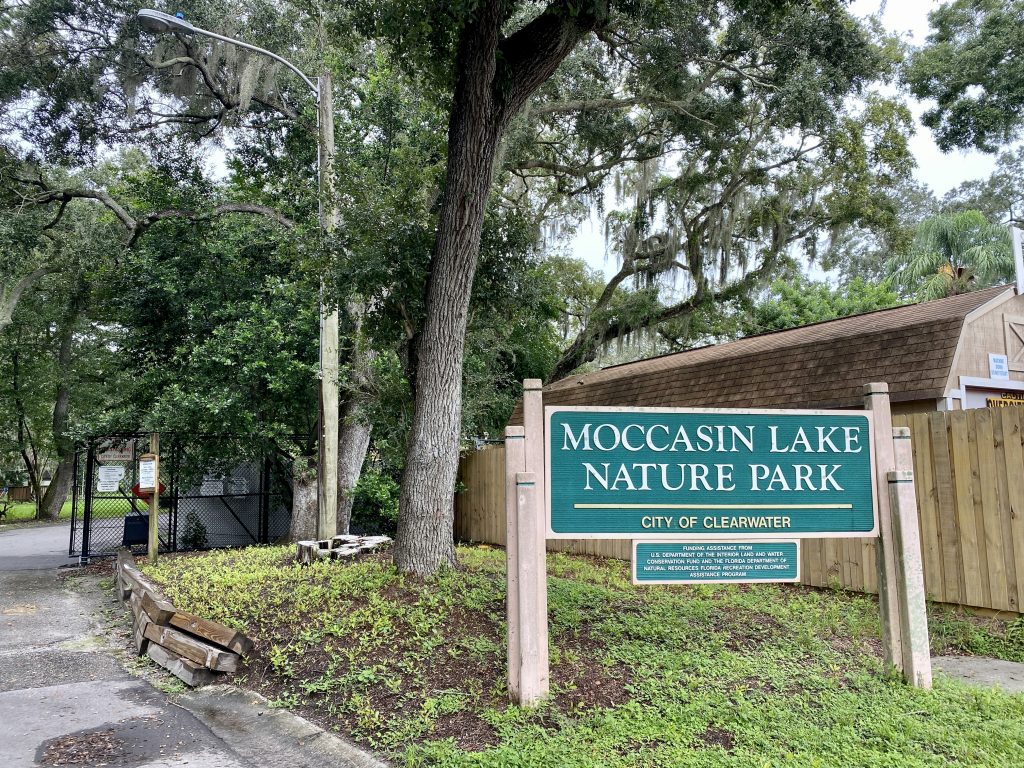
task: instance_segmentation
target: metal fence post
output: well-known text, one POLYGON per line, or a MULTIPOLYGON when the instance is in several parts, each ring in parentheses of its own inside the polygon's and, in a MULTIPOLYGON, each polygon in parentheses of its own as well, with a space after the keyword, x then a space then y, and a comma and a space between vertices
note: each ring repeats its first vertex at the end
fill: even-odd
POLYGON ((94 444, 89 442, 87 452, 87 462, 85 472, 85 506, 83 518, 82 547, 79 561, 80 565, 88 564, 90 547, 90 531, 92 519, 93 471, 95 461, 94 444))

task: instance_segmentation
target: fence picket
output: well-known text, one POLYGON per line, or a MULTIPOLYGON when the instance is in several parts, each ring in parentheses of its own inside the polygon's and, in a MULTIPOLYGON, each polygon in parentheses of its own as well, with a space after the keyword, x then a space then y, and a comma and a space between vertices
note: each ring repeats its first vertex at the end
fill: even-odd
MULTIPOLYGON (((996 610, 1020 611, 1020 602, 1024 597, 1024 409, 1005 408, 910 415, 893 420, 910 426, 927 594, 930 599, 996 610)), ((466 488, 455 497, 456 531, 462 539, 504 545, 504 445, 493 445, 462 457, 459 476, 466 488)), ((874 539, 807 539, 801 545, 802 583, 813 586, 838 586, 876 593, 874 539)), ((626 559, 632 555, 629 540, 549 540, 547 549, 626 559)))
POLYGON ((992 607, 1010 610, 1010 605, 1006 577, 1006 571, 1002 548, 1002 527, 1000 519, 999 482, 995 467, 995 439, 992 412, 988 409, 980 409, 969 412, 973 418, 978 471, 976 485, 981 491, 975 498, 976 510, 979 514, 979 534, 981 543, 979 563, 988 596, 987 601, 992 607))
POLYGON ((912 449, 914 461, 915 485, 918 497, 918 510, 925 578, 926 592, 929 599, 945 601, 945 588, 942 561, 941 543, 938 532, 939 513, 933 468, 931 434, 927 414, 915 414, 910 420, 912 449))

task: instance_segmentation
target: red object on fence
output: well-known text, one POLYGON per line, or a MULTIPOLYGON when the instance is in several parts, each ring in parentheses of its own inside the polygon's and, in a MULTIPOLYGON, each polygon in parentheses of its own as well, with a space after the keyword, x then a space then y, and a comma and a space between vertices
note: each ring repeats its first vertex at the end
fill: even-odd
MULTIPOLYGON (((142 490, 137 482, 131 489, 132 496, 133 495, 148 502, 152 495, 152 489, 142 490)), ((166 489, 165 484, 161 483, 159 485, 159 491, 162 495, 166 489)))

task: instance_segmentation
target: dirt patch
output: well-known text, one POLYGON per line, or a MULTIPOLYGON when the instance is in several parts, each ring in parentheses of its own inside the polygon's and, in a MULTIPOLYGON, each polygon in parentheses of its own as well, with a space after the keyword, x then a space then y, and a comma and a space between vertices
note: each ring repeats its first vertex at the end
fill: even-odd
POLYGON ((432 738, 441 739, 452 738, 456 746, 462 750, 474 752, 482 751, 498 744, 499 739, 494 728, 479 718, 475 713, 464 711, 455 715, 440 719, 431 734, 432 738))
POLYGON ((113 729, 70 735, 56 739, 47 746, 40 759, 42 766, 71 766, 84 765, 97 767, 111 765, 120 758, 124 751, 124 743, 114 735, 113 729))
POLYGON ((113 575, 115 563, 113 558, 98 558, 93 560, 88 565, 82 566, 74 566, 62 567, 57 570, 58 577, 64 580, 89 576, 108 577, 113 575))
MULTIPOLYGON (((497 731, 477 714, 484 708, 502 710, 509 705, 505 691, 507 665, 503 602, 494 602, 478 610, 459 605, 447 605, 440 635, 448 640, 428 650, 403 627, 395 626, 393 640, 368 653, 361 647, 359 632, 324 639, 291 656, 289 670, 274 660, 274 644, 281 646, 293 641, 305 628, 300 620, 294 626, 250 627, 250 635, 256 638, 256 647, 234 678, 273 699, 285 701, 304 716, 328 729, 339 729, 376 748, 375 735, 384 731, 385 721, 423 722, 419 740, 452 739, 461 750, 482 751, 499 743, 497 731), (414 667, 402 656, 411 649, 417 650, 414 667)), ((554 638, 565 659, 551 668, 552 703, 536 714, 536 724, 545 729, 558 730, 566 717, 591 709, 616 707, 630 699, 631 672, 623 663, 606 663, 606 646, 587 627, 578 633, 554 638)), ((421 598, 422 589, 415 579, 407 578, 403 584, 390 585, 379 592, 387 602, 412 606, 421 598)), ((350 610, 364 609, 368 603, 352 595, 350 610)))
POLYGON ((697 735, 697 739, 709 746, 716 746, 720 747, 727 752, 731 753, 734 746, 734 738, 732 733, 713 724, 709 724, 705 731, 697 735))
POLYGON ((585 626, 578 634, 557 637, 557 644, 571 659, 552 665, 551 680, 554 690, 563 689, 552 698, 556 708, 566 714, 576 713, 583 709, 615 707, 629 700, 632 696, 628 688, 632 682, 631 672, 626 666, 618 662, 610 664, 605 661, 606 646, 585 626))
POLYGON ((783 626, 771 616, 763 613, 742 613, 734 610, 728 616, 728 623, 717 623, 715 628, 725 633, 724 644, 725 648, 731 651, 748 651, 755 650, 766 642, 780 635, 784 630, 783 626))

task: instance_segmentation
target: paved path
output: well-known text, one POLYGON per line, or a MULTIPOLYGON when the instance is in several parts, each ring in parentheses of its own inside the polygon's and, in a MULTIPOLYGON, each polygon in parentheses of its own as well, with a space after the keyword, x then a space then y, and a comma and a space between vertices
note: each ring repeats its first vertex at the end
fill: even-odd
POLYGON ((990 687, 998 687, 1009 693, 1024 693, 1024 664, 986 657, 962 656, 945 656, 932 658, 933 668, 961 681, 972 685, 990 687))
POLYGON ((223 685, 172 697, 126 671, 100 624, 104 617, 117 617, 124 609, 109 590, 100 590, 98 577, 83 576, 69 588, 61 584, 54 566, 66 564, 67 526, 32 528, 0 533, 0 768, 31 768, 66 764, 128 768, 324 768, 379 768, 382 764, 307 722, 284 711, 271 709, 263 698, 223 685))
POLYGON ((0 530, 0 571, 13 571, 57 568, 63 565, 77 565, 78 558, 68 558, 70 523, 59 523, 20 528, 10 531, 0 530))

